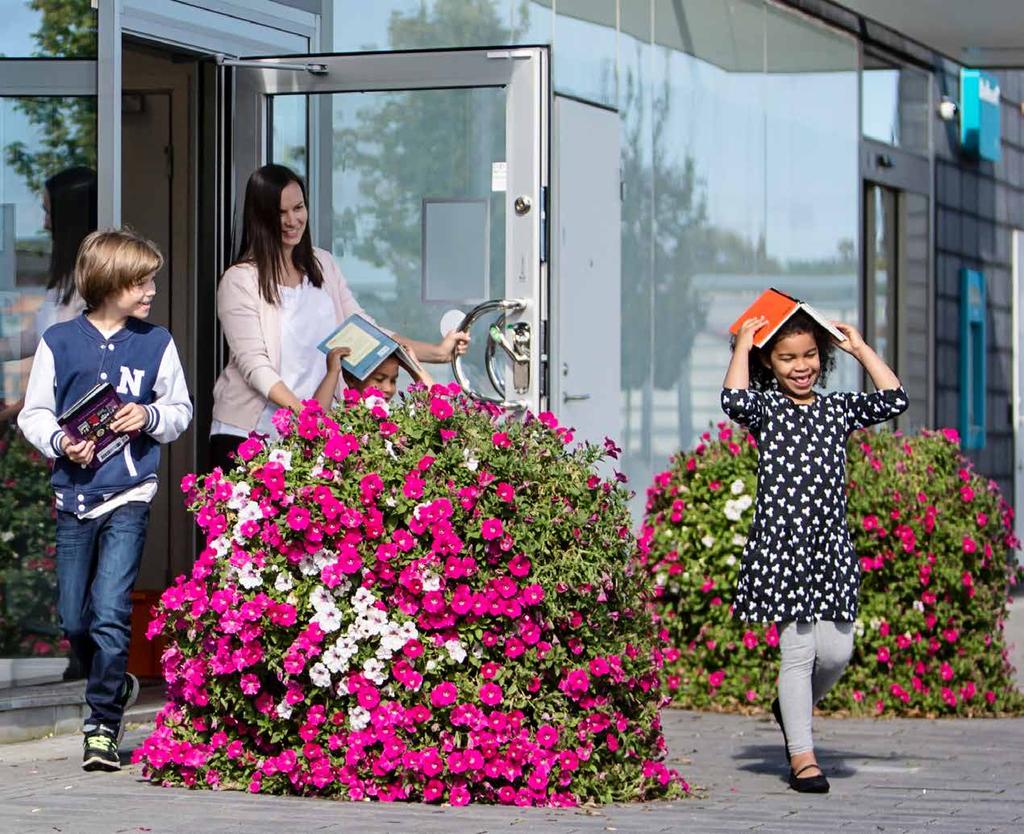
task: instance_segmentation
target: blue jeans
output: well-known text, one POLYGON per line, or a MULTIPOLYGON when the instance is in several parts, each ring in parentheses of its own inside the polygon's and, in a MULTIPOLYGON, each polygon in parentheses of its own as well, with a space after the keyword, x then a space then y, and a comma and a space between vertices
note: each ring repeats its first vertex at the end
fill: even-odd
POLYGON ((116 730, 121 722, 122 710, 118 697, 125 676, 131 633, 131 595, 139 570, 150 510, 148 502, 129 502, 96 519, 80 519, 72 513, 57 511, 57 553, 58 607, 61 626, 87 675, 86 700, 91 712, 86 724, 102 724, 116 730))

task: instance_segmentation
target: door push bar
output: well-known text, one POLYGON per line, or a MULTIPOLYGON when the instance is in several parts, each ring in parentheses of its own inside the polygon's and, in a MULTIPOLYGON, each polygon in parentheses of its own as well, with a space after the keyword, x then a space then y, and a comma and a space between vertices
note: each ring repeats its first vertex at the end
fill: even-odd
POLYGON ((479 318, 488 313, 500 311, 501 315, 497 322, 490 327, 485 348, 485 366, 490 382, 502 396, 495 396, 482 393, 474 389, 462 369, 462 356, 454 356, 451 363, 454 376, 464 392, 475 399, 500 405, 512 409, 525 409, 530 405, 526 400, 510 401, 503 396, 504 381, 494 364, 498 347, 512 360, 514 390, 519 394, 528 393, 530 381, 530 356, 531 340, 530 325, 526 322, 518 322, 511 327, 512 337, 511 342, 502 330, 506 314, 521 312, 526 309, 527 301, 520 299, 501 299, 485 302, 475 307, 465 316, 458 329, 467 333, 479 318))

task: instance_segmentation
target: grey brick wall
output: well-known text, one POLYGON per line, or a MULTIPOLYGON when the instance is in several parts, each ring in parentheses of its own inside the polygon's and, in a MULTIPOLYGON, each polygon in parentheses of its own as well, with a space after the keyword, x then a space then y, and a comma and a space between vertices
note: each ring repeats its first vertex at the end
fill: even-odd
MULTIPOLYGON (((937 426, 958 426, 960 394, 959 379, 960 344, 959 333, 960 294, 959 285, 961 267, 984 271, 988 295, 987 440, 985 448, 971 452, 979 471, 997 480, 1008 496, 1013 492, 1014 440, 1010 417, 1012 382, 1012 266, 1011 243, 1013 229, 1024 229, 1024 152, 1021 102, 1024 91, 1024 70, 993 71, 1000 81, 1002 104, 1002 160, 997 163, 974 161, 960 153, 957 122, 935 122, 935 286, 936 290, 935 351, 935 422, 937 426)), ((959 66, 942 60, 935 75, 938 93, 959 100, 959 66)))

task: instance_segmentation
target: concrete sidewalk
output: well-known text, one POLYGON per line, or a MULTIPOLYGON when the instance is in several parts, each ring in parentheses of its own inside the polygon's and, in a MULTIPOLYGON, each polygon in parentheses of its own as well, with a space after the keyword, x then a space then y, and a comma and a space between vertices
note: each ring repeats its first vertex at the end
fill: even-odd
MULTIPOLYGON (((664 714, 672 764, 706 790, 702 797, 685 801, 558 811, 478 806, 457 809, 411 804, 351 803, 158 788, 141 781, 138 768, 128 766, 120 774, 90 774, 80 771, 80 737, 66 736, 0 747, 0 831, 9 832, 279 832, 400 832, 470 834, 481 832, 659 832, 810 831, 959 832, 1024 830, 1024 719, 958 721, 816 719, 819 754, 833 785, 830 796, 801 796, 787 789, 779 730, 767 718, 672 711, 664 714)), ((137 746, 146 730, 142 727, 126 735, 124 750, 137 746)))

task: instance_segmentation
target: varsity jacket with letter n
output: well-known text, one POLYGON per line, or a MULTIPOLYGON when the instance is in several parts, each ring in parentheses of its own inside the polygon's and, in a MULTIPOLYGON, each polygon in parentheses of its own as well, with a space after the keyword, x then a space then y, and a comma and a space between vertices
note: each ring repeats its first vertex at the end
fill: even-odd
POLYGON ((48 327, 37 348, 18 424, 30 442, 55 463, 51 480, 58 509, 80 514, 145 481, 157 479, 161 444, 173 441, 187 428, 193 412, 181 364, 171 335, 165 328, 130 317, 123 328, 107 339, 83 314, 74 319, 48 327), (97 384, 104 382, 112 384, 123 402, 143 404, 149 419, 139 434, 120 452, 94 470, 72 462, 63 453, 60 440, 64 437, 56 418, 97 384))

